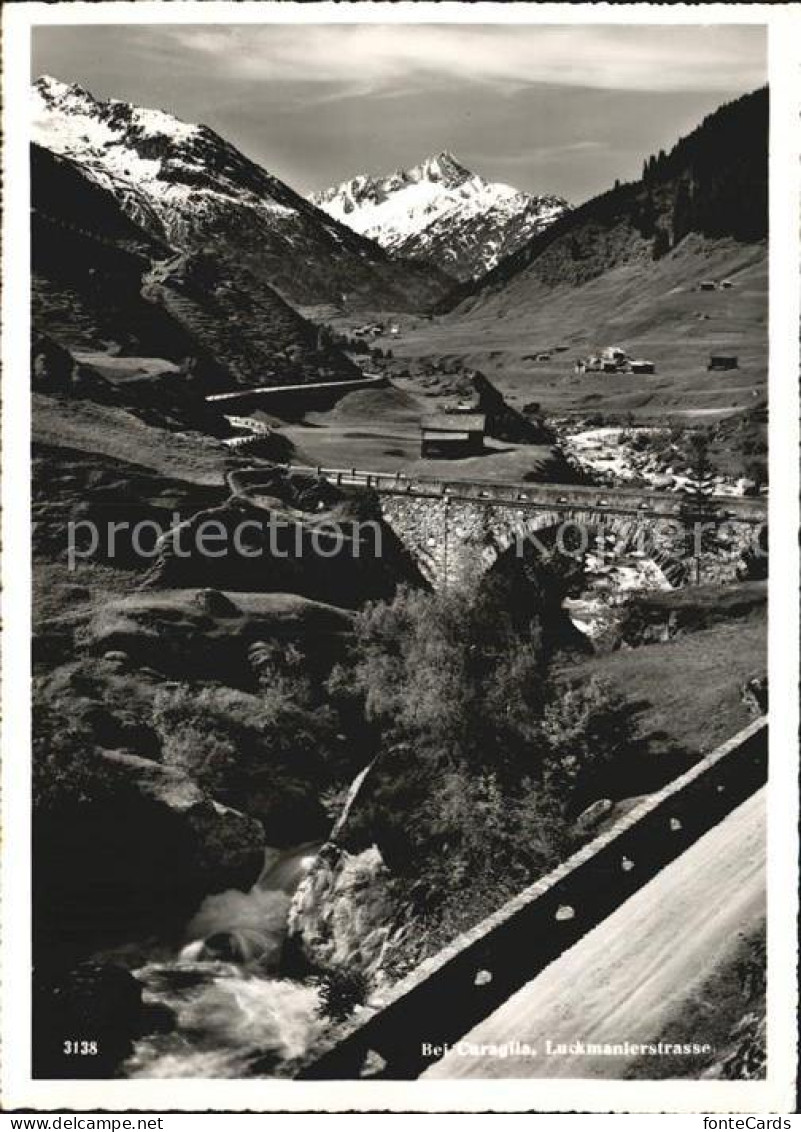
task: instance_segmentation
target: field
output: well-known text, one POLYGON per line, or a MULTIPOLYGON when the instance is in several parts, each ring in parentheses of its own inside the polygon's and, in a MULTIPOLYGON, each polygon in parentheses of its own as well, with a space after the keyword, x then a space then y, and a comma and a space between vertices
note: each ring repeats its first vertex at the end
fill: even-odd
POLYGON ((358 391, 347 395, 329 412, 308 413, 300 423, 284 424, 280 430, 295 446, 298 460, 305 460, 308 464, 393 472, 401 469, 413 474, 499 481, 522 481, 530 472, 542 480, 557 479, 561 464, 552 447, 544 445, 517 444, 486 438, 484 454, 457 460, 422 459, 420 455, 420 419, 454 400, 443 395, 433 396, 414 378, 393 377, 392 387, 358 391))
POLYGON ((520 273, 498 294, 490 292, 468 299, 453 312, 428 318, 401 318, 399 338, 377 344, 391 347, 396 369, 424 360, 440 364, 456 363, 483 371, 515 408, 537 400, 548 414, 632 414, 641 421, 673 419, 680 423, 709 422, 750 407, 765 395, 767 375, 767 256, 764 244, 744 245, 728 239, 708 242, 692 234, 675 250, 656 263, 628 262, 581 286, 548 287, 520 273), (632 356, 655 361, 654 375, 574 374, 575 360, 607 345, 619 345, 632 356), (737 353, 740 367, 728 372, 709 372, 706 367, 711 352, 737 353), (731 279, 730 290, 700 291, 701 280, 731 279), (551 352, 550 361, 536 361, 537 353, 551 352))
POLYGON ((749 678, 765 673, 767 660, 765 606, 742 620, 719 624, 680 636, 671 641, 617 651, 606 656, 595 656, 580 662, 570 673, 583 680, 599 675, 636 706, 638 728, 649 754, 657 756, 677 751, 695 754, 706 754, 748 724, 752 717, 742 698, 742 689, 749 678))

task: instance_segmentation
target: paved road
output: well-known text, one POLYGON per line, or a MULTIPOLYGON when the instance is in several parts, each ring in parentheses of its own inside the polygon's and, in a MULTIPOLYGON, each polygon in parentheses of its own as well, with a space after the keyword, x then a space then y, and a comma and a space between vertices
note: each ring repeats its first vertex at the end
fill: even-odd
POLYGON ((765 914, 765 790, 760 790, 722 821, 466 1036, 463 1042, 483 1044, 521 1042, 538 1050, 537 1056, 462 1056, 454 1049, 427 1071, 425 1077, 617 1077, 635 1057, 566 1053, 547 1055, 545 1045, 582 1040, 603 1043, 641 1042, 657 1039, 683 1041, 679 1018, 683 1002, 730 953, 739 933, 754 928, 765 914))
MULTIPOLYGON (((641 520, 664 518, 675 519, 686 505, 686 495, 678 492, 656 492, 649 488, 609 487, 544 483, 512 483, 477 481, 466 479, 438 479, 431 476, 363 470, 286 464, 280 466, 286 472, 321 477, 338 485, 371 488, 384 494, 441 499, 526 510, 555 511, 561 514, 590 513, 633 516, 641 520)), ((767 497, 709 496, 707 504, 722 516, 728 516, 734 521, 760 526, 766 521, 767 497)), ((253 492, 258 490, 260 476, 265 477, 264 467, 241 470, 237 473, 253 492)))

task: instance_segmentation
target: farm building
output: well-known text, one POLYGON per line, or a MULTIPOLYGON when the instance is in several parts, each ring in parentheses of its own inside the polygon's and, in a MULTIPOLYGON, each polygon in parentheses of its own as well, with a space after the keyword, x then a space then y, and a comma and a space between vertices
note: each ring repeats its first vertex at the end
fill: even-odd
POLYGON ((432 415, 421 420, 421 457, 454 458, 479 454, 483 450, 486 419, 483 414, 451 413, 432 415))
POLYGON ((713 280, 704 280, 700 283, 699 288, 702 291, 713 291, 717 290, 717 283, 713 280))
POLYGON ((651 374, 655 372, 655 366, 654 362, 646 359, 634 359, 630 361, 630 369, 633 374, 651 374))
POLYGON ((731 289, 734 285, 731 279, 725 279, 721 280, 719 285, 721 289, 731 289))
POLYGON ((736 355, 720 354, 711 354, 707 369, 710 370, 729 370, 738 368, 738 358, 736 355))

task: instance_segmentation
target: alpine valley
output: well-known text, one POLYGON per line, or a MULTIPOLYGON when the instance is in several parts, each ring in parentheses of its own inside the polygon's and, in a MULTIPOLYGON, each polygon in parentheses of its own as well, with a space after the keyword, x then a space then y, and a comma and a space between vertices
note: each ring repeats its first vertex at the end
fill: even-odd
MULTIPOLYGON (((766 711, 766 557, 737 534, 705 542, 702 553, 646 553, 614 532, 606 558, 602 520, 577 555, 560 545, 554 511, 586 498, 604 518, 624 487, 670 506, 682 522, 701 507, 762 508, 767 480, 767 90, 724 104, 666 151, 642 152, 642 175, 569 205, 539 175, 517 189, 493 179, 489 164, 443 151, 388 176, 358 175, 334 187, 301 194, 214 131, 44 75, 31 88, 34 935, 34 1067, 37 1077, 256 1077, 298 1074, 332 1033, 377 1009, 400 980, 499 909, 766 711), (63 1038, 96 1037, 98 1057, 67 1057, 63 1038), (516 543, 524 515, 543 522, 516 543), (458 573, 453 538, 469 564, 458 573)), ((676 1032, 708 1052, 663 1066, 673 1076, 720 1078, 764 1075, 764 912, 759 871, 742 840, 727 883, 742 882, 741 916, 710 915, 682 969, 627 953, 615 985, 622 1018, 637 1021, 639 979, 663 1004, 643 1042, 676 1032)), ((463 996, 492 996, 510 973, 480 956, 463 996)), ((584 905, 548 912, 559 939, 579 939, 584 905)), ((598 1073, 650 1077, 655 1066, 609 1058, 598 1073)), ((712 905, 723 858, 695 871, 712 905)), ((387 162, 359 152, 354 170, 410 161, 395 150, 387 162)), ((672 919, 663 954, 680 950, 672 919)), ((376 1054, 364 1074, 391 1075, 376 1054)))

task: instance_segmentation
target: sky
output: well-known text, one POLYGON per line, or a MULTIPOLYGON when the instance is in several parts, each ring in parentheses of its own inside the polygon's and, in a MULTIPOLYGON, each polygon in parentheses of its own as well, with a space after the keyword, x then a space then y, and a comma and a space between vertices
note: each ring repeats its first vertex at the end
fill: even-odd
POLYGON ((44 73, 84 86, 97 97, 114 97, 167 111, 185 120, 207 124, 298 191, 306 193, 363 173, 386 174, 446 149, 472 171, 531 192, 559 194, 575 205, 621 180, 639 177, 644 157, 674 143, 722 103, 766 83, 766 31, 758 26, 360 24, 50 26, 33 29, 32 78, 44 73))

